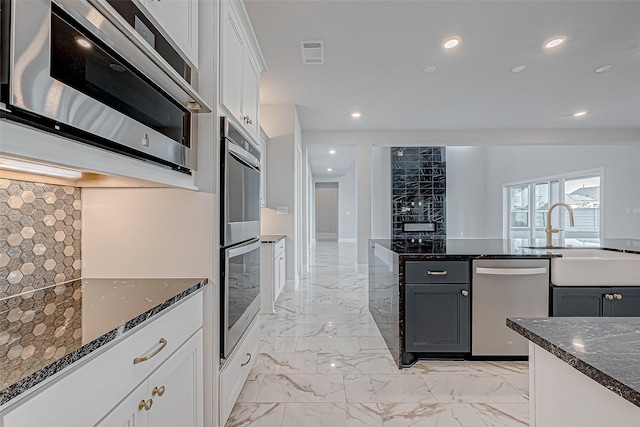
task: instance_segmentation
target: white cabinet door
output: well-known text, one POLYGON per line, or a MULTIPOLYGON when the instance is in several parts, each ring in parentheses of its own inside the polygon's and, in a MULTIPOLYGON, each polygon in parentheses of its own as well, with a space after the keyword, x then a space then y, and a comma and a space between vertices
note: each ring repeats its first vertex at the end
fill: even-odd
POLYGON ((151 376, 148 381, 147 398, 153 399, 153 406, 149 412, 149 427, 173 427, 177 426, 186 427, 200 427, 203 423, 202 392, 202 329, 188 341, 151 376))
POLYGON ((144 0, 144 5, 151 15, 193 64, 197 69, 198 63, 198 0, 144 0))
POLYGON ((285 256, 285 252, 282 252, 278 258, 277 262, 278 266, 277 271, 278 269, 278 277, 276 283, 277 289, 276 296, 276 300, 286 283, 286 271, 285 256))
POLYGON ((247 48, 244 55, 243 76, 242 105, 243 114, 242 121, 246 128, 256 141, 260 139, 259 130, 259 121, 258 117, 259 103, 259 73, 257 67, 249 54, 247 48))
POLYGON ((97 424, 96 427, 146 427, 148 424, 148 417, 149 411, 153 409, 153 402, 148 402, 147 384, 145 382, 138 387, 130 394, 97 424))
POLYGON ((234 12, 230 7, 223 8, 221 43, 221 71, 220 98, 221 102, 232 115, 242 122, 242 91, 243 79, 242 75, 244 48, 243 38, 239 24, 234 12))

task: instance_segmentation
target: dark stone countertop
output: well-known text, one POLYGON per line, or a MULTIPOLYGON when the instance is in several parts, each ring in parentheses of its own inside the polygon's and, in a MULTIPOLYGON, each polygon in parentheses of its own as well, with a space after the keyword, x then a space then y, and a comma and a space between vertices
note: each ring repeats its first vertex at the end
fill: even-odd
POLYGON ((122 338, 125 333, 148 319, 152 318, 206 285, 208 279, 103 279, 81 278, 16 295, 0 297, 0 405, 5 403, 110 342, 122 338))
POLYGON ((635 405, 640 407, 640 324, 640 318, 582 318, 578 317, 566 318, 557 317, 555 318, 513 318, 507 319, 507 326, 514 330, 574 368, 635 405))
POLYGON ((272 244, 272 243, 276 243, 281 240, 287 237, 285 236, 287 235, 262 235, 261 238, 261 243, 272 244))

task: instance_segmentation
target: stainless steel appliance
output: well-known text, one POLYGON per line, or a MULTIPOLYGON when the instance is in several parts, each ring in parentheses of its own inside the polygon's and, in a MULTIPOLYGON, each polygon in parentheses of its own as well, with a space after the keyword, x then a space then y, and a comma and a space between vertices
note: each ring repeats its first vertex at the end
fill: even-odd
POLYGON ((472 312, 472 356, 526 356, 528 352, 528 340, 506 326, 506 317, 547 317, 549 310, 549 259, 512 259, 508 260, 474 260, 472 283, 473 289, 472 312))
POLYGON ((221 291, 221 356, 223 360, 228 357, 259 311, 260 307, 260 208, 259 192, 260 188, 260 151, 223 117, 221 121, 221 214, 220 234, 221 248, 221 282, 224 286, 221 291))
POLYGON ((260 151, 234 127, 226 118, 221 117, 221 157, 222 161, 221 176, 221 181, 223 201, 221 205, 222 234, 221 239, 223 246, 232 245, 260 236, 260 151))
POLYGON ((131 1, 99 0, 2 0, 2 64, 0 76, 0 107, 2 119, 24 123, 46 131, 176 169, 187 173, 196 168, 195 140, 192 136, 193 113, 212 111, 189 83, 197 80, 194 71, 184 59, 184 55, 174 49, 164 35, 131 1))

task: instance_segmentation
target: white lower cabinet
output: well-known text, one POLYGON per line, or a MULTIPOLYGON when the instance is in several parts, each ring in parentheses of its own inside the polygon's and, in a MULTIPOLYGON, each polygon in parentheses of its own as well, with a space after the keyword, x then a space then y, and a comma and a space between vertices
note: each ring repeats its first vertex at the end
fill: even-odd
POLYGON ((245 334, 244 338, 239 342, 236 348, 224 364, 220 372, 219 397, 220 395, 220 426, 224 426, 238 398, 248 376, 258 356, 259 336, 259 321, 257 317, 252 323, 250 327, 245 334))
POLYGON ((202 377, 202 330, 200 330, 165 362, 145 381, 98 423, 99 427, 141 426, 164 427, 202 427, 202 407, 201 403, 202 377))
POLYGON ((261 313, 274 313, 274 304, 284 287, 286 282, 286 251, 285 242, 286 238, 283 238, 274 243, 262 243, 261 248, 261 313))
POLYGON ((49 382, 37 388, 23 398, 2 408, 0 415, 0 426, 5 427, 83 427, 96 425, 99 421, 101 426, 170 426, 199 427, 203 425, 202 371, 203 367, 202 352, 203 300, 202 292, 198 292, 115 344, 93 356, 89 355, 49 382), (165 387, 163 396, 153 394, 154 388, 165 387), (146 403, 142 411, 137 410, 141 401, 146 403), (135 358, 144 358, 143 362, 133 363, 135 358))

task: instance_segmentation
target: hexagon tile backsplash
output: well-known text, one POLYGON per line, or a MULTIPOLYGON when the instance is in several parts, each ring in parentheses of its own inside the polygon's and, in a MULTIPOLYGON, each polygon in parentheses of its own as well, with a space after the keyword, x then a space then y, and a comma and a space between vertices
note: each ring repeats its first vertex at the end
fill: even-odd
POLYGON ((81 277, 81 188, 5 179, 0 178, 0 298, 81 277))

